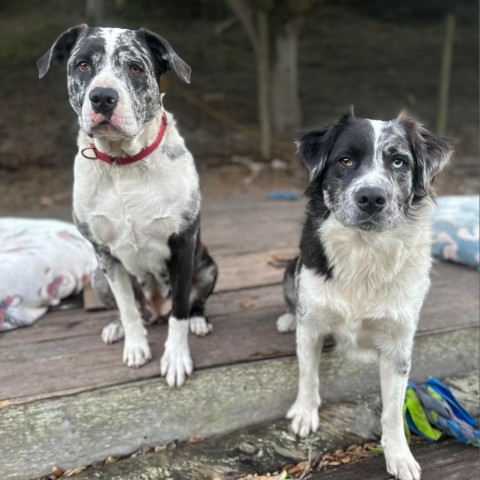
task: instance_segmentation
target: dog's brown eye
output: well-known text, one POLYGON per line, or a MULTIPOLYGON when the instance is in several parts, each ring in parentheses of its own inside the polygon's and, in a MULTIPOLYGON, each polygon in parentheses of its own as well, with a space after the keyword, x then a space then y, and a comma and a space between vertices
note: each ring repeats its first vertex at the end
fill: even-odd
POLYGON ((142 72, 142 68, 137 65, 131 65, 130 68, 130 73, 136 75, 142 72))
POLYGON ((353 162, 350 158, 346 157, 342 158, 339 161, 340 164, 345 167, 349 167, 353 166, 353 162))
POLYGON ((82 71, 89 71, 91 70, 91 66, 85 62, 81 62, 78 64, 78 68, 82 71))

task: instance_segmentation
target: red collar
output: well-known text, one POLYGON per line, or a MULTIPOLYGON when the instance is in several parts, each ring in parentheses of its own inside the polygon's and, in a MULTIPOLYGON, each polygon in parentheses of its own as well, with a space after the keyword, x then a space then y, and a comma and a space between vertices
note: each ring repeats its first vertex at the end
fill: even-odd
POLYGON ((110 164, 120 165, 124 165, 133 163, 143 159, 156 149, 162 140, 166 127, 167 119, 165 112, 162 117, 162 122, 157 136, 152 144, 144 148, 138 153, 132 156, 118 157, 112 157, 96 149, 93 143, 90 146, 81 150, 82 155, 86 158, 92 160, 98 159, 110 164), (88 150, 92 150, 94 154, 94 157, 87 156, 84 152, 88 150))

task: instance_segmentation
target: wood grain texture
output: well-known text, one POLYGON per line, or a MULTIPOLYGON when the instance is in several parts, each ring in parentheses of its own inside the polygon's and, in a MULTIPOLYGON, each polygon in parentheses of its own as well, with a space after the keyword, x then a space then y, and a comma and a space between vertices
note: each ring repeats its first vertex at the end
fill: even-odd
MULTIPOLYGON (((3 480, 23 479, 48 472, 56 463, 64 468, 90 463, 109 456, 129 453, 143 446, 169 442, 173 440, 214 435, 283 417, 296 396, 297 366, 294 356, 207 369, 196 372, 182 389, 171 389, 159 378, 125 384, 57 398, 6 406, 0 409, 0 431, 6 433, 0 436, 0 470, 3 480)), ((412 376, 416 382, 429 376, 452 376, 475 370, 478 365, 478 328, 474 327, 419 337, 415 343, 412 376)), ((324 402, 352 401, 355 397, 379 391, 378 368, 374 365, 348 363, 331 351, 323 355, 321 366, 322 395, 324 402)))
MULTIPOLYGON (((414 455, 422 467, 422 480, 478 480, 480 472, 480 458, 478 449, 455 442, 451 441, 430 445, 422 443, 413 448, 414 455)), ((385 462, 383 456, 379 455, 354 464, 342 466, 334 470, 318 473, 311 476, 309 480, 348 480, 357 479, 380 480, 391 480, 391 476, 385 471, 385 462)))
MULTIPOLYGON (((144 379, 159 377, 159 362, 166 336, 166 325, 154 325, 149 328, 149 340, 154 357, 152 362, 137 370, 128 369, 121 362, 123 342, 110 346, 104 345, 100 338, 101 328, 118 316, 114 311, 102 311, 90 313, 77 310, 51 313, 31 327, 17 330, 0 335, 0 402, 18 403, 144 379)), ((207 307, 214 329, 212 334, 205 338, 190 337, 193 358, 197 369, 201 369, 262 359, 281 357, 294 354, 294 334, 277 334, 275 327, 276 318, 284 311, 281 285, 273 285, 218 293, 212 296, 207 307), (250 309, 242 307, 244 298, 253 304, 250 309)), ((440 263, 435 266, 432 275, 432 288, 423 310, 417 335, 427 335, 437 332, 454 331, 459 328, 478 325, 478 276, 476 272, 456 266, 440 263)))

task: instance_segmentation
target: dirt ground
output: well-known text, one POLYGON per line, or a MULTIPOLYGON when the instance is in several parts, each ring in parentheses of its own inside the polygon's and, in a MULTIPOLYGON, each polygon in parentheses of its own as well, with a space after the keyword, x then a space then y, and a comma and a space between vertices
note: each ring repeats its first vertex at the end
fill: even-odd
MULTIPOLYGON (((306 177, 291 147, 276 148, 268 162, 259 161, 257 141, 215 120, 192 103, 182 92, 186 90, 203 103, 244 126, 256 128, 256 76, 252 49, 240 25, 234 22, 219 35, 217 27, 233 15, 217 1, 215 9, 206 2, 196 11, 168 7, 159 2, 147 2, 150 10, 130 9, 127 2, 111 2, 105 24, 136 28, 142 25, 159 32, 170 40, 178 52, 192 67, 192 85, 180 87, 170 73, 162 82, 166 107, 176 115, 180 129, 196 159, 201 176, 204 195, 217 196, 283 189, 302 192, 306 185, 306 177)), ((299 73, 303 128, 330 124, 354 103, 357 116, 390 119, 405 107, 433 130, 436 118, 441 51, 444 27, 443 14, 434 9, 431 14, 411 18, 389 7, 395 14, 389 16, 367 8, 351 8, 355 1, 325 1, 320 3, 303 22, 299 48, 299 73)), ((12 214, 19 211, 40 211, 66 205, 71 199, 72 161, 75 152, 76 120, 67 100, 64 67, 54 67, 42 81, 38 80, 35 62, 61 30, 84 21, 83 2, 74 3, 55 0, 9 1, 0 6, 0 29, 10 32, 2 41, 0 59, 9 67, 0 84, 1 111, 0 124, 0 214, 12 214)), ((440 194, 461 194, 478 192, 478 6, 475 2, 462 1, 458 10, 452 70, 448 134, 459 142, 450 169, 439 177, 436 188, 440 194)), ((291 144, 295 131, 282 137, 286 145, 291 144)), ((185 0, 180 5, 191 5, 185 0)))

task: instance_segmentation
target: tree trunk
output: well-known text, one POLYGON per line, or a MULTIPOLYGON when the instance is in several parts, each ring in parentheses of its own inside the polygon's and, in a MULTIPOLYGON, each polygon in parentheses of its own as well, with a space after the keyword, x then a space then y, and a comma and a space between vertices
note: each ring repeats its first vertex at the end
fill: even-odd
POLYGON ((301 114, 298 84, 298 34, 299 18, 294 18, 276 28, 275 37, 275 55, 271 78, 272 98, 272 113, 274 130, 278 134, 289 134, 298 129, 301 123, 301 114))
POLYGON ((260 148, 262 159, 266 160, 270 159, 272 143, 271 126, 270 77, 269 31, 269 23, 267 13, 259 9, 256 14, 257 16, 257 29, 258 41, 256 55, 258 82, 257 80, 258 90, 258 97, 259 115, 261 135, 260 148))
POLYGON ((439 102, 437 124, 437 134, 441 136, 445 136, 447 126, 449 95, 451 71, 455 29, 455 23, 456 17, 452 14, 448 14, 445 18, 445 30, 442 57, 442 65, 440 81, 439 102))
POLYGON ((104 0, 86 0, 86 15, 87 23, 91 26, 97 27, 102 26, 103 22, 104 14, 104 0))

